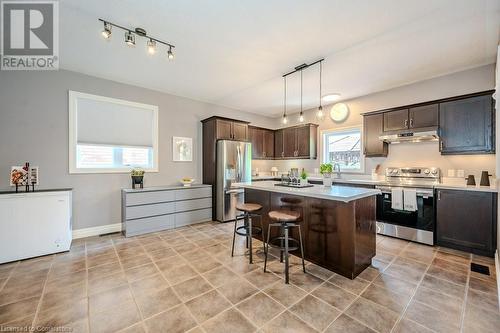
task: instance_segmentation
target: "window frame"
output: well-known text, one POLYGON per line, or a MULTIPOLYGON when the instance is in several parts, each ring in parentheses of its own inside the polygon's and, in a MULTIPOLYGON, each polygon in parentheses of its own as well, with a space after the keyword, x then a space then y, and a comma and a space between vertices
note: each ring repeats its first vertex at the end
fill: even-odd
POLYGON ((320 131, 320 152, 321 150, 320 159, 320 163, 328 163, 331 161, 325 161, 325 157, 327 156, 327 145, 325 145, 326 136, 330 134, 338 134, 347 133, 355 131, 360 131, 360 169, 346 169, 340 168, 341 173, 350 174, 365 174, 365 161, 363 135, 363 125, 356 125, 358 126, 353 126, 337 128, 332 128, 320 131))
MULTIPOLYGON (((153 112, 153 127, 152 168, 143 168, 147 172, 159 172, 159 158, 158 154, 159 152, 158 145, 159 141, 158 120, 158 106, 148 104, 133 102, 125 100, 90 94, 73 91, 69 90, 68 98, 69 104, 69 174, 95 174, 118 173, 128 173, 134 168, 130 166, 117 168, 79 168, 77 165, 77 107, 77 99, 82 98, 109 103, 113 103, 128 106, 144 109, 153 112)), ((118 147, 132 147, 129 145, 124 145, 118 147)))

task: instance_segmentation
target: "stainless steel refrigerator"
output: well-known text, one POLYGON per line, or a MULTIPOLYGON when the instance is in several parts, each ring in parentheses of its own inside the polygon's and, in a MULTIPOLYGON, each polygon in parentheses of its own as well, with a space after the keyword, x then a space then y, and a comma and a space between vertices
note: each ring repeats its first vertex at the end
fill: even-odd
POLYGON ((251 181, 251 143, 239 141, 223 140, 217 141, 216 154, 217 173, 216 178, 216 217, 218 221, 225 222, 234 219, 237 212, 235 208, 238 202, 244 202, 244 189, 234 185, 235 183, 251 181))

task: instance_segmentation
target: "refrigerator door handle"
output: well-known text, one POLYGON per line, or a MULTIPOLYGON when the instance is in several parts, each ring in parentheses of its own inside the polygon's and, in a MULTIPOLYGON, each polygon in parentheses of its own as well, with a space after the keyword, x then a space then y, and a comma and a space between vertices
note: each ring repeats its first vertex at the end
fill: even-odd
POLYGON ((241 170, 242 166, 241 159, 241 149, 239 145, 237 145, 237 166, 236 170, 237 174, 234 176, 236 176, 236 180, 237 182, 241 182, 241 170))

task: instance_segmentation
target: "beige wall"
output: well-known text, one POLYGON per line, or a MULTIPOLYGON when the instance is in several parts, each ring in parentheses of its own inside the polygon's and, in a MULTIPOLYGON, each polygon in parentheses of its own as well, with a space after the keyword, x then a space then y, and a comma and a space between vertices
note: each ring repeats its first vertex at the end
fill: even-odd
MULTIPOLYGON (((469 70, 419 82, 385 91, 344 101, 350 109, 349 117, 341 124, 334 123, 328 116, 318 124, 320 131, 330 129, 339 129, 345 127, 362 126, 362 113, 408 104, 416 103, 487 90, 493 89, 495 84, 495 65, 488 65, 469 70)), ((455 156, 441 156, 437 142, 430 142, 426 143, 406 143, 389 146, 389 154, 387 158, 365 158, 365 174, 370 174, 372 169, 379 163, 384 168, 391 166, 435 166, 441 168, 445 176, 448 169, 463 169, 466 174, 475 174, 478 178, 482 170, 488 170, 495 175, 495 155, 455 156)), ((298 160, 288 161, 254 161, 252 168, 258 168, 262 172, 268 171, 271 166, 277 166, 280 171, 285 171, 292 167, 304 168, 309 172, 318 167, 320 163, 319 159, 303 161, 298 160)), ((305 121, 318 123, 315 118, 315 110, 305 111, 305 121)), ((292 124, 296 122, 297 114, 292 114, 290 118, 292 124)), ((275 127, 281 127, 280 119, 275 119, 275 127)), ((331 106, 323 108, 328 112, 331 106)), ((359 175, 350 175, 347 177, 359 177, 359 175)))

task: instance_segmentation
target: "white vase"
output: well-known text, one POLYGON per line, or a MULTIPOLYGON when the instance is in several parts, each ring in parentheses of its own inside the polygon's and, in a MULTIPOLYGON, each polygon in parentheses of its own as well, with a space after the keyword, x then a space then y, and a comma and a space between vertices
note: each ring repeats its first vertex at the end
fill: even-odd
POLYGON ((331 187, 332 185, 332 179, 331 174, 323 174, 323 185, 326 187, 331 187))

